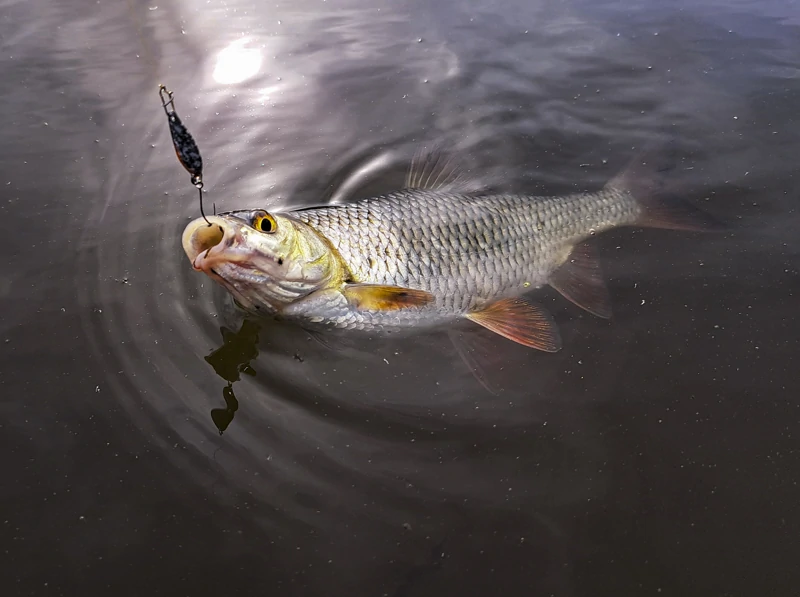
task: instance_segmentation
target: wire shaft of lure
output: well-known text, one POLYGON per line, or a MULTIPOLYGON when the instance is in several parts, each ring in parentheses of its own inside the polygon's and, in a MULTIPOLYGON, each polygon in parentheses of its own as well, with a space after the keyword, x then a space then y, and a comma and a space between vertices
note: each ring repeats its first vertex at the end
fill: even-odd
POLYGON ((167 117, 171 136, 176 155, 180 163, 190 174, 192 184, 198 189, 201 214, 210 227, 211 225, 204 212, 202 191, 203 187, 202 173, 203 163, 199 149, 194 139, 177 114, 174 103, 174 94, 162 84, 159 87, 159 95, 165 113, 167 117))

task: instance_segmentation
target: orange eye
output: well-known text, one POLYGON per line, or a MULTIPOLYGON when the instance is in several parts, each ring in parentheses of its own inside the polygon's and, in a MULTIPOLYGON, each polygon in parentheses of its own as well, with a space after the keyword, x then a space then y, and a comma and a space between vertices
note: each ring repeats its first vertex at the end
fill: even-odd
POLYGON ((277 228, 277 224, 273 216, 265 212, 256 216, 253 221, 253 227, 257 230, 264 233, 271 233, 275 232, 277 228))

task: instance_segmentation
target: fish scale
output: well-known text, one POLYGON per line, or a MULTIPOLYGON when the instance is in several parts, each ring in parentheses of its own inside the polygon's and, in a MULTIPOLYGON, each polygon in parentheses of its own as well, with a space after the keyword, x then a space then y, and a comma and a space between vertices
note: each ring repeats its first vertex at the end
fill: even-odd
POLYGON ((454 318, 491 301, 542 286, 565 257, 565 250, 596 232, 635 222, 641 210, 630 192, 613 189, 555 197, 496 195, 477 197, 422 190, 409 189, 345 205, 298 211, 294 215, 324 236, 333 246, 352 275, 352 282, 404 287, 428 291, 435 297, 432 305, 382 312, 343 311, 332 318, 336 326, 362 329, 403 327, 429 319, 454 318))

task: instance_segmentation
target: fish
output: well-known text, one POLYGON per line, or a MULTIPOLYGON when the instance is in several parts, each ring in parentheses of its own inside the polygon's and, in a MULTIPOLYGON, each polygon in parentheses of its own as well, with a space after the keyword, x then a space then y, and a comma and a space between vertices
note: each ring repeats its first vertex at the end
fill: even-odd
POLYGON ((555 353, 563 347, 554 317, 531 296, 546 285, 588 313, 607 320, 612 317, 611 299, 591 237, 619 227, 647 227, 689 231, 724 230, 723 223, 685 200, 662 193, 652 165, 643 158, 636 159, 598 190, 557 196, 469 192, 463 176, 430 156, 414 160, 401 190, 341 204, 275 211, 258 208, 232 211, 190 221, 182 233, 182 246, 193 267, 224 287, 243 311, 293 321, 310 329, 331 328, 367 332, 398 332, 444 326, 466 319, 524 347, 555 353))

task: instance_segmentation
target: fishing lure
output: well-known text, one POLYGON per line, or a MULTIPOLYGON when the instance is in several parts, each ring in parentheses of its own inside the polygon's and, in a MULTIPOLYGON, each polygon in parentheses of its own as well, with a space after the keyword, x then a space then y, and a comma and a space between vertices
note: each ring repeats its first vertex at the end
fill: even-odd
POLYGON ((198 146, 190 133, 177 114, 174 104, 174 94, 162 84, 159 87, 159 96, 167 118, 175 152, 181 164, 191 175, 191 183, 199 190, 200 211, 204 220, 211 226, 204 212, 203 203, 203 183, 202 174, 203 162, 198 146))

